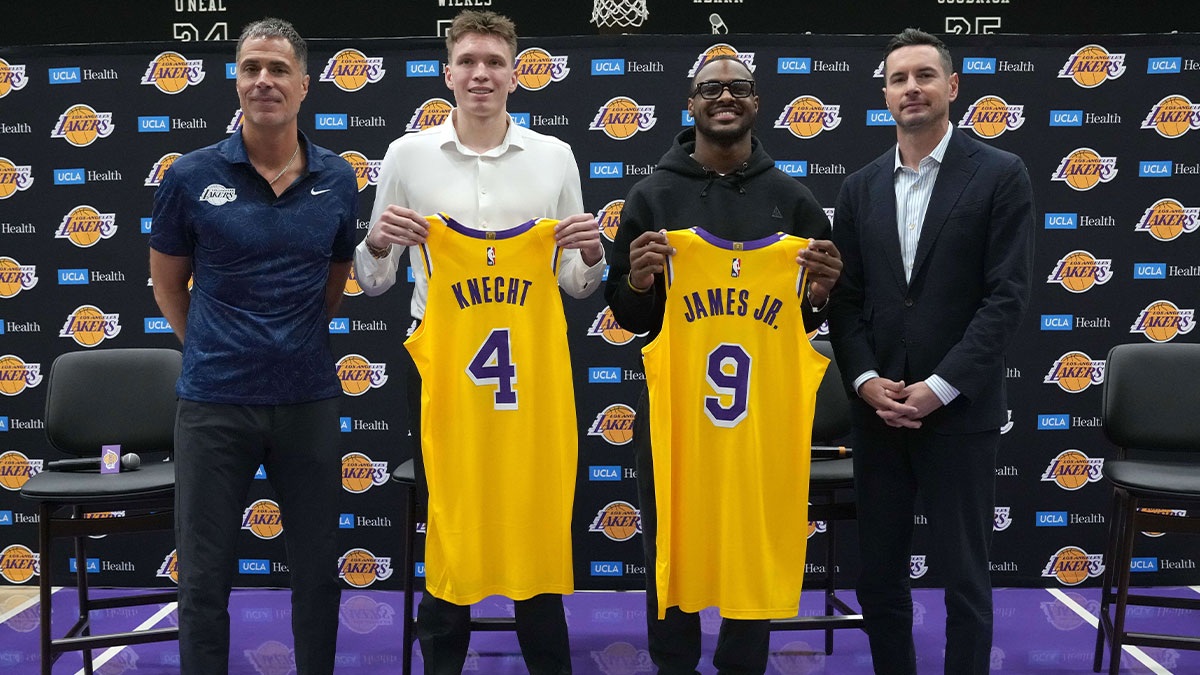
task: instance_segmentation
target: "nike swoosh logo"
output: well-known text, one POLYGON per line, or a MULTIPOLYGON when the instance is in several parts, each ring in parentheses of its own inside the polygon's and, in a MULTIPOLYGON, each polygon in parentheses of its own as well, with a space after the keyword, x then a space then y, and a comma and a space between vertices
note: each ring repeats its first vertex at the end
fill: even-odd
POLYGON ((313 196, 320 195, 330 191, 331 189, 316 190, 318 189, 312 188, 310 192, 313 196))

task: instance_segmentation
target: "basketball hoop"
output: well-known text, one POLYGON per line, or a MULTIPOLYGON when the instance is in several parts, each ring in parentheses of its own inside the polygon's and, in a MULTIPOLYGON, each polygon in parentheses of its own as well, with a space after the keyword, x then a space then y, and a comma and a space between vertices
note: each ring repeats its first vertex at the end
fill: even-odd
POLYGON ((647 0, 593 0, 593 11, 591 20, 600 30, 640 27, 648 16, 647 0))

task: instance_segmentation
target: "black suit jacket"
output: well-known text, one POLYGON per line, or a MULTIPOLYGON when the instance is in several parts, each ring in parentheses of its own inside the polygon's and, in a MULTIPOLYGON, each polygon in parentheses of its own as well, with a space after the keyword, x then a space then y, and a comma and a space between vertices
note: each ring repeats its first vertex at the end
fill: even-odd
POLYGON ((937 373, 960 392, 960 396, 925 419, 926 426, 943 433, 965 433, 998 428, 1006 422, 1004 354, 1019 325, 1028 302, 1031 286, 1034 222, 1032 190, 1028 172, 1019 157, 978 142, 956 129, 945 152, 922 227, 911 276, 907 283, 901 258, 894 187, 895 147, 844 180, 836 205, 833 239, 842 254, 845 267, 832 295, 829 317, 831 340, 859 421, 878 420, 871 408, 853 393, 852 381, 870 369, 884 377, 912 384, 937 373))

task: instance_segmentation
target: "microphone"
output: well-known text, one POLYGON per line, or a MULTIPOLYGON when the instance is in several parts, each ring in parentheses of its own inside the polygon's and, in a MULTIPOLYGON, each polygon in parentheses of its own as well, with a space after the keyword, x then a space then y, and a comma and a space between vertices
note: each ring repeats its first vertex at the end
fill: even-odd
MULTIPOLYGON (((49 461, 45 465, 45 469, 50 471, 69 472, 76 472, 99 471, 103 460, 99 457, 88 457, 86 458, 65 459, 49 461)), ((125 453, 121 455, 119 471, 123 472, 137 470, 140 466, 141 461, 139 456, 135 453, 125 453)))

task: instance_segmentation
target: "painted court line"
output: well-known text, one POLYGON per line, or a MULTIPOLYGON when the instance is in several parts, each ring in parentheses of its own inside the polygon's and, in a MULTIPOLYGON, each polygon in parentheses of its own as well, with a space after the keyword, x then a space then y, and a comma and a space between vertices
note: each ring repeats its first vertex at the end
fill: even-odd
MULTIPOLYGON (((1 614, 0 615, 0 625, 6 622, 11 618, 23 612, 29 608, 35 605, 39 602, 39 595, 35 593, 31 598, 22 603, 18 606, 1 614)), ((60 590, 63 587, 52 587, 52 594, 60 590)))
MULTIPOLYGON (((151 628, 172 612, 176 610, 178 603, 172 602, 159 609, 156 613, 134 629, 134 631, 143 631, 151 628)), ((127 646, 117 646, 106 649, 100 656, 93 659, 93 669, 98 670, 127 646)), ((84 671, 82 668, 74 675, 84 675, 84 671)))
MULTIPOLYGON (((1065 605, 1090 624, 1093 628, 1097 628, 1099 619, 1081 606, 1059 589, 1049 587, 1046 591, 1065 605)), ((1131 655, 1148 668, 1150 672, 1156 675, 1173 675, 1171 671, 1162 666, 1136 646, 1123 645, 1122 649, 1131 655)))

